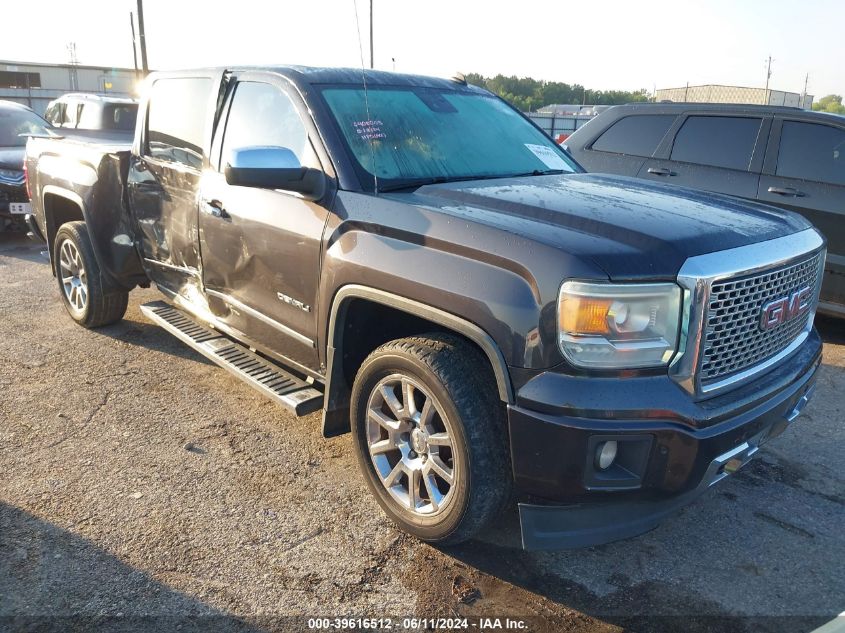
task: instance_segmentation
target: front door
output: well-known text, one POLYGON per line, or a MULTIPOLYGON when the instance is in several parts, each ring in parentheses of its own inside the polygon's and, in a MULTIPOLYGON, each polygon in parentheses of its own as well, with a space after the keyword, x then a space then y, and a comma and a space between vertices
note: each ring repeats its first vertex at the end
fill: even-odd
POLYGON ((229 97, 219 128, 222 138, 215 138, 211 156, 212 168, 205 173, 201 184, 199 222, 203 280, 209 307, 219 320, 260 349, 276 354, 314 371, 320 371, 315 342, 317 338, 316 306, 320 268, 321 239, 328 212, 320 201, 312 202, 295 193, 227 184, 223 173, 231 149, 261 146, 285 147, 293 152, 303 166, 323 169, 312 145, 308 127, 300 114, 305 110, 296 94, 291 94, 279 80, 261 73, 248 73, 239 77, 229 97))
POLYGON ((191 302, 195 302, 200 285, 197 219, 197 194, 203 166, 203 150, 214 83, 212 77, 170 77, 156 80, 150 90, 145 137, 138 152, 131 156, 128 180, 130 203, 145 267, 151 279, 165 290, 184 297, 191 302))

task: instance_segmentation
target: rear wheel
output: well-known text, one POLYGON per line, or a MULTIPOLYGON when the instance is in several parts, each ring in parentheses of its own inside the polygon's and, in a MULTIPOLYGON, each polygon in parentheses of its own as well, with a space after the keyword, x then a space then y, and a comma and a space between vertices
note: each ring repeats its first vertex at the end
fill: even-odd
POLYGON ((451 544, 471 538, 502 510, 509 497, 511 482, 504 418, 489 364, 473 346, 453 335, 435 333, 390 342, 376 349, 363 363, 356 377, 352 395, 352 419, 357 458, 369 487, 388 516, 404 530, 426 541, 451 544))
POLYGON ((55 239, 54 258, 55 271, 64 305, 70 316, 78 323, 88 328, 98 327, 119 321, 125 313, 128 303, 128 291, 111 288, 107 281, 103 278, 94 254, 87 228, 84 222, 78 221, 63 224, 58 231, 55 239))

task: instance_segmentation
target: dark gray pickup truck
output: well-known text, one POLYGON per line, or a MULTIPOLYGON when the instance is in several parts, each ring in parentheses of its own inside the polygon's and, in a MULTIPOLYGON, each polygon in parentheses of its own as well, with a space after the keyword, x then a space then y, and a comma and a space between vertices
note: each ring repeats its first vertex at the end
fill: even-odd
POLYGON ((132 143, 31 138, 26 156, 35 223, 46 240, 61 297, 70 316, 85 327, 105 326, 123 317, 131 288, 155 283, 167 300, 141 306, 148 318, 299 416, 321 409, 325 436, 352 431, 361 472, 382 509, 403 529, 425 540, 447 544, 471 538, 516 499, 526 548, 579 547, 640 534, 735 470, 796 419, 812 394, 822 346, 813 325, 825 255, 822 236, 802 217, 726 197, 621 177, 588 174, 519 112, 490 93, 462 82, 371 71, 282 67, 202 70, 151 75, 132 143))

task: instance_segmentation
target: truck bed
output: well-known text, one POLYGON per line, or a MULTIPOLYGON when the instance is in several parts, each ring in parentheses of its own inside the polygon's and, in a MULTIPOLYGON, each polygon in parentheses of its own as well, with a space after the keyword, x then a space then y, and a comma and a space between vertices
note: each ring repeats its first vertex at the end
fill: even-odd
POLYGON ((58 226, 67 221, 84 220, 101 269, 119 287, 130 288, 147 280, 134 245, 132 224, 126 203, 126 183, 129 156, 133 142, 133 133, 122 131, 57 130, 58 137, 33 137, 28 140, 25 161, 31 195, 32 215, 47 243, 52 258, 52 245, 58 226))

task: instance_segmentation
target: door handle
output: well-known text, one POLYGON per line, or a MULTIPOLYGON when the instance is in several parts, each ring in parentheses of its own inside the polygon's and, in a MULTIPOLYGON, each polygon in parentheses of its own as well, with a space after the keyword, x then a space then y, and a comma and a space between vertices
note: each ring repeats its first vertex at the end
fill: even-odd
POLYGON ((225 219, 230 218, 223 205, 219 200, 215 199, 207 200, 203 199, 200 205, 200 209, 205 213, 214 217, 225 219))
POLYGON ((796 189, 791 187, 784 187, 786 188, 772 186, 767 189, 767 192, 783 196, 794 197, 802 197, 806 194, 796 189))
POLYGON ((648 168, 647 173, 659 176, 676 176, 677 174, 666 168, 648 168))

